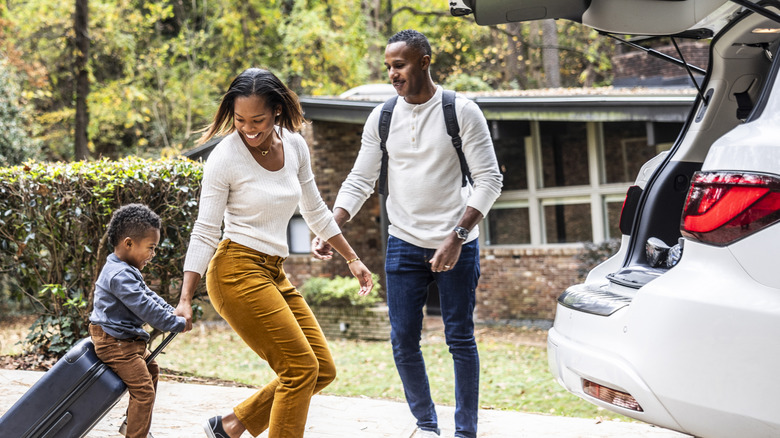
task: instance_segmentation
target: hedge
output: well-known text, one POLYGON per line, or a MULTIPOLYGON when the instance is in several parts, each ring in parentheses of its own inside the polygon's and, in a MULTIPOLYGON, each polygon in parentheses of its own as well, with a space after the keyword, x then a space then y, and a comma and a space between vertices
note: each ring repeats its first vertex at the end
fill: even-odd
POLYGON ((26 345, 28 351, 60 356, 78 340, 87 335, 88 317, 92 307, 94 282, 107 257, 113 250, 108 243, 105 231, 112 212, 120 206, 130 203, 144 203, 161 216, 162 221, 161 240, 155 257, 144 270, 145 281, 168 302, 175 303, 178 299, 181 271, 192 227, 197 216, 197 206, 203 164, 183 158, 151 160, 129 157, 118 161, 103 160, 68 163, 29 162, 23 165, 0 169, 0 276, 4 277, 3 283, 12 285, 12 293, 32 301, 39 317, 34 323, 26 345))
POLYGON ((360 284, 357 278, 353 277, 345 277, 337 275, 333 278, 323 277, 309 277, 299 289, 308 304, 312 306, 322 306, 352 308, 364 308, 371 307, 385 302, 380 296, 381 289, 381 285, 378 274, 372 274, 374 288, 370 294, 364 296, 358 295, 356 291, 360 290, 360 284))

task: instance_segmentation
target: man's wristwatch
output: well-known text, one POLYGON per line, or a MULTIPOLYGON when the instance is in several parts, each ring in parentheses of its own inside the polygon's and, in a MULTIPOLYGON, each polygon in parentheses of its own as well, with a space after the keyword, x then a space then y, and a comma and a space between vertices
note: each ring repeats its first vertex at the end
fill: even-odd
POLYGON ((453 230, 458 238, 465 241, 468 237, 469 234, 469 230, 463 227, 455 227, 453 230))

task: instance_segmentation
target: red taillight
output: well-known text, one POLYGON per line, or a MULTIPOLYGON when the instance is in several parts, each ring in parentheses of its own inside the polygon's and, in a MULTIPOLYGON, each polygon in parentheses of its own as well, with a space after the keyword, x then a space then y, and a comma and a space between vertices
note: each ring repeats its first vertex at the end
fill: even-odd
POLYGON ((635 398, 627 393, 601 385, 586 379, 583 379, 583 392, 590 396, 605 402, 619 407, 636 411, 643 412, 643 410, 635 398))
POLYGON ((681 233, 687 237, 715 245, 726 245, 749 235, 780 220, 780 179, 772 176, 742 173, 712 172, 697 172, 694 176, 682 216, 681 233))

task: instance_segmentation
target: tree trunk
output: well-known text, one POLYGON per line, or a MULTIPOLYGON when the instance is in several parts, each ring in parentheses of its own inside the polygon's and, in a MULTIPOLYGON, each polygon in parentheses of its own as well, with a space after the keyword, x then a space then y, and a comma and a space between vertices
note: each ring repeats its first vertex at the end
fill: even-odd
POLYGON ((558 36, 556 23, 554 19, 542 20, 542 57, 545 76, 545 85, 549 88, 557 88, 561 86, 560 71, 560 63, 558 45, 558 36))
POLYGON ((393 4, 392 0, 386 0, 386 17, 387 15, 385 34, 387 38, 391 37, 394 33, 393 32, 393 4))
POLYGON ((540 21, 535 20, 528 23, 528 42, 525 46, 526 58, 528 60, 527 65, 526 77, 529 82, 529 88, 544 88, 544 84, 542 56, 541 27, 540 21))
POLYGON ((525 58, 522 54, 520 42, 522 40, 520 23, 506 23, 507 32, 511 35, 506 35, 508 51, 505 73, 505 82, 508 83, 515 80, 521 89, 527 88, 527 83, 525 75, 525 58))
POLYGON ((89 91, 88 63, 90 43, 88 29, 88 0, 75 0, 74 26, 76 51, 74 63, 74 73, 76 81, 75 97, 76 105, 75 123, 74 128, 75 133, 74 144, 74 159, 78 161, 88 158, 88 135, 87 131, 89 120, 89 116, 87 104, 87 98, 89 91))

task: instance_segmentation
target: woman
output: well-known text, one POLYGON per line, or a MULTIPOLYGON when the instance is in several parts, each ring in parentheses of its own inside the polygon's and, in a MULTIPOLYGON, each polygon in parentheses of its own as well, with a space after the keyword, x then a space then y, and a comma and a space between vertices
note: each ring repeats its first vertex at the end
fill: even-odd
POLYGON ((311 169, 308 148, 299 131, 305 121, 297 95, 266 69, 249 68, 236 77, 223 97, 213 121, 199 143, 203 143, 216 135, 227 134, 210 154, 204 169, 198 218, 194 226, 185 262, 181 297, 178 308, 191 325, 191 302, 194 290, 205 271, 207 289, 212 305, 237 333, 278 374, 276 378, 225 416, 210 418, 204 428, 210 438, 227 437, 238 438, 246 429, 255 437, 268 428, 269 438, 302 437, 311 397, 335 379, 335 366, 325 338, 314 316, 301 295, 286 277, 282 263, 288 254, 286 228, 297 206, 306 222, 316 235, 328 241, 345 258, 351 272, 360 282, 360 295, 367 295, 373 288, 371 274, 345 239, 319 194, 311 169), (224 235, 220 231, 224 219, 224 235))

